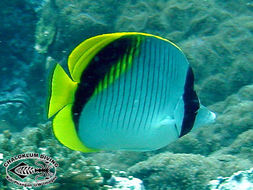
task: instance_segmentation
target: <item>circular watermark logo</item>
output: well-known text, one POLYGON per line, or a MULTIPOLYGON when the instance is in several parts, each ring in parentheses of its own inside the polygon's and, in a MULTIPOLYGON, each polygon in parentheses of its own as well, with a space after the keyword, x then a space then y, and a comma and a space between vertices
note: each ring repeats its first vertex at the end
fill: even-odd
POLYGON ((3 165, 6 169, 6 179, 10 182, 20 186, 29 187, 36 187, 52 183, 57 179, 56 174, 56 169, 59 165, 55 160, 50 157, 43 154, 33 153, 26 153, 24 154, 20 154, 10 158, 3 165))

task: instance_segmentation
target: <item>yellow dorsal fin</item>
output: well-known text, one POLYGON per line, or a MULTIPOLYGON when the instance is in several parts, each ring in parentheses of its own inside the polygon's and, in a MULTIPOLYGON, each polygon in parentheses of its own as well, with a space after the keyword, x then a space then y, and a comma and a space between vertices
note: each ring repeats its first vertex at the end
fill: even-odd
POLYGON ((75 127, 75 125, 72 118, 72 105, 74 104, 69 104, 62 109, 62 110, 58 112, 53 121, 53 130, 56 137, 63 145, 73 150, 84 152, 93 152, 98 150, 87 148, 80 140, 77 134, 75 127))
POLYGON ((123 36, 130 35, 137 35, 150 36, 155 37, 159 39, 164 40, 170 43, 175 46, 180 50, 177 46, 168 40, 151 34, 135 32, 122 32, 118 33, 113 33, 100 35, 93 37, 90 38, 84 41, 75 48, 70 55, 68 59, 68 65, 69 71, 73 80, 77 82, 80 82, 80 78, 82 74, 82 73, 94 56, 103 48, 115 40, 123 36))
POLYGON ((77 87, 77 83, 72 81, 59 64, 57 64, 54 70, 51 81, 50 95, 48 105, 48 118, 52 117, 55 114, 65 106, 68 104, 73 103, 74 99, 75 92, 77 87))
POLYGON ((80 82, 80 78, 83 71, 87 66, 92 59, 100 50, 113 41, 119 38, 125 34, 123 33, 116 33, 112 34, 106 34, 93 37, 86 40, 76 47, 70 55, 68 61, 68 66, 71 76, 75 82, 80 82))

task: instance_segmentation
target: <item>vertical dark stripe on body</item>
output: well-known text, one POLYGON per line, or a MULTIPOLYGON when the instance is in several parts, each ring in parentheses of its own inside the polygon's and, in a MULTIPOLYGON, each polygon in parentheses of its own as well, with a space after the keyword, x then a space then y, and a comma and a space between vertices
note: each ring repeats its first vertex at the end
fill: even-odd
MULTIPOLYGON (((130 122, 132 118, 132 115, 134 107, 136 94, 136 89, 138 78, 138 63, 137 65, 137 70, 134 72, 136 72, 135 76, 136 76, 134 79, 134 83, 133 81, 134 86, 132 90, 133 90, 133 96, 132 101, 127 104, 131 104, 131 106, 129 115, 127 124, 126 125, 127 130, 130 126, 130 122)), ((133 66, 131 72, 133 73, 133 66)), ((131 91, 131 93, 130 96, 132 93, 131 91)))
MULTIPOLYGON (((141 51, 140 49, 141 52, 139 56, 138 63, 137 61, 138 68, 140 68, 136 70, 138 70, 142 73, 140 77, 139 75, 140 81, 141 79, 140 85, 140 89, 136 89, 139 90, 140 90, 140 91, 139 95, 137 99, 138 101, 138 105, 137 110, 135 116, 134 120, 133 118, 133 122, 132 126, 135 126, 137 121, 137 117, 139 113, 141 100, 142 94, 143 85, 144 75, 144 67, 145 59, 146 47, 146 43, 142 43, 140 47, 141 51), (142 68, 139 67, 140 66, 142 66, 142 68)), ((138 81, 137 79, 136 82, 138 81)), ((138 76, 137 77, 138 79, 138 76)), ((139 129, 139 126, 138 127, 139 129)))
MULTIPOLYGON (((141 47, 132 47, 134 48, 132 54, 133 57, 136 57, 136 60, 132 58, 132 65, 133 65, 130 72, 131 72, 131 77, 133 77, 133 72, 135 71, 135 78, 134 77, 133 82, 134 86, 132 90, 133 90, 133 93, 129 94, 132 95, 132 99, 130 111, 127 124, 126 125, 127 130, 130 126, 130 122, 132 118, 133 108, 134 110, 135 99, 137 91, 137 86, 138 76, 139 68, 138 70, 139 65, 137 61, 135 61, 138 60, 139 60, 140 55, 135 55, 136 53, 136 48, 138 48, 138 53, 140 48, 141 47), (135 70, 134 69, 136 65, 136 70, 135 70)), ((140 40, 140 36, 139 39, 136 40, 140 40)), ((130 104, 130 103, 131 102, 127 103, 130 104)))
POLYGON ((74 104, 72 108, 72 114, 74 122, 75 122, 76 130, 78 130, 78 124, 81 112, 85 105, 87 103, 94 93, 95 89, 98 85, 100 81, 103 81, 107 73, 109 73, 112 66, 117 63, 118 60, 122 58, 128 48, 131 47, 133 42, 137 43, 136 42, 136 36, 124 36, 109 44, 98 52, 94 58, 91 61, 87 67, 83 72, 81 76, 81 79, 75 94, 75 100, 74 104))
POLYGON ((159 78, 162 78, 162 82, 161 86, 159 102, 156 115, 156 120, 159 112, 160 113, 162 102, 164 102, 165 96, 166 96, 164 92, 166 83, 165 84, 165 80, 164 76, 165 78, 166 68, 166 64, 169 64, 166 61, 166 56, 167 56, 166 54, 165 47, 161 45, 160 46, 160 50, 161 48, 160 53, 161 51, 160 56, 161 54, 160 61, 161 66, 162 64, 161 70, 163 71, 159 72, 159 78))
MULTIPOLYGON (((128 109, 130 97, 132 93, 132 75, 133 77, 132 67, 130 71, 129 70, 130 74, 130 79, 127 81, 126 81, 129 85, 129 88, 127 92, 127 101, 123 103, 127 106, 126 107, 124 110, 124 114, 122 123, 122 127, 125 128, 125 127, 128 128, 125 124, 127 112, 129 111, 128 109)), ((132 63, 129 63, 129 57, 130 51, 132 47, 131 47, 127 49, 126 56, 126 70, 128 70, 131 66, 130 64, 132 63)), ((125 80, 126 80, 126 74, 125 76, 125 80)), ((126 82, 125 85, 126 87, 126 82)))
MULTIPOLYGON (((108 100, 109 92, 108 90, 104 91, 102 90, 103 95, 102 95, 103 97, 103 101, 104 99, 106 103, 104 103, 104 106, 102 110, 103 110, 102 113, 102 123, 105 124, 106 113, 106 109, 108 106, 108 100)), ((109 83, 108 84, 109 80, 109 74, 106 74, 104 78, 104 80, 102 84, 103 84, 103 89, 107 87, 108 87, 109 83)))
POLYGON ((189 66, 186 78, 186 82, 185 82, 183 98, 184 104, 184 114, 181 131, 179 138, 190 132, 193 127, 197 113, 198 109, 199 109, 200 105, 196 92, 194 90, 194 75, 192 70, 189 66))
MULTIPOLYGON (((119 101, 120 99, 119 105, 119 109, 117 121, 117 127, 121 126, 120 125, 119 122, 120 124, 120 117, 122 116, 122 112, 124 101, 125 94, 126 88, 125 90, 126 86, 126 77, 125 75, 119 78, 122 78, 124 82, 123 81, 122 87, 123 85, 123 92, 122 96, 118 97, 120 98, 119 101)), ((123 57, 120 69, 120 75, 123 71, 123 65, 126 64, 126 57, 124 54, 124 59, 123 57)))
MULTIPOLYGON (((170 60, 169 62, 170 64, 170 72, 169 70, 170 74, 170 80, 169 78, 170 83, 168 84, 170 84, 169 89, 169 97, 172 97, 171 91, 172 91, 171 89, 175 87, 171 85, 174 84, 174 73, 175 59, 175 55, 171 47, 169 48, 170 54, 170 58, 169 56, 170 60)), ((171 101, 167 99, 166 104, 167 103, 168 103, 167 101, 171 101)))
MULTIPOLYGON (((118 86, 119 90, 122 91, 122 95, 117 95, 120 97, 119 106, 118 116, 117 118, 113 118, 114 121, 116 121, 116 127, 128 128, 128 126, 126 123, 130 118, 129 114, 132 110, 128 109, 130 103, 131 97, 132 93, 133 95, 133 90, 132 86, 134 82, 133 81, 133 71, 134 65, 135 63, 133 62, 134 58, 139 55, 138 54, 137 49, 139 48, 138 39, 139 36, 136 36, 134 43, 132 43, 132 46, 128 48, 125 54, 124 58, 121 62, 121 72, 124 72, 124 75, 122 75, 121 80, 123 80, 123 82, 118 81, 120 84, 118 86), (125 70, 122 69, 123 64, 125 64, 125 70), (120 85, 122 85, 122 89, 120 89, 120 85)), ((115 104, 118 105, 118 104, 119 103, 115 104)))
POLYGON ((147 103, 148 103, 146 118, 144 124, 145 128, 148 124, 148 120, 150 117, 151 108, 153 96, 154 85, 155 73, 155 53, 156 49, 155 48, 154 42, 152 39, 150 40, 149 49, 150 59, 148 65, 149 63, 149 72, 151 75, 149 79, 148 77, 148 80, 147 85, 148 83, 147 89, 151 89, 147 91, 150 93, 148 95, 149 99, 147 103), (151 86, 148 85, 151 84, 151 86))
POLYGON ((157 104, 159 107, 160 102, 160 98, 159 100, 158 97, 159 88, 157 88, 161 86, 159 84, 160 80, 159 82, 160 74, 160 68, 162 63, 160 57, 161 59, 161 50, 160 52, 161 45, 161 41, 156 41, 154 51, 155 49, 155 68, 154 70, 156 75, 155 80, 156 81, 155 86, 156 87, 155 90, 154 103, 151 115, 150 122, 152 123, 154 118, 154 114, 157 108, 157 104))
MULTIPOLYGON (((99 110, 101 109, 102 95, 100 94, 96 96, 96 109, 99 110)), ((98 89, 97 87, 97 91, 98 93, 98 89)))
MULTIPOLYGON (((114 92, 115 88, 111 88, 111 98, 110 99, 111 101, 109 105, 108 111, 108 115, 112 115, 111 112, 113 101, 115 96, 114 92)), ((108 123, 110 123, 110 121, 111 117, 107 117, 106 126, 105 125, 106 129, 108 127, 108 123)), ((114 67, 113 66, 114 69, 112 71, 113 80, 115 80, 115 72, 116 68, 114 67)), ((109 85, 109 80, 108 82, 108 87, 109 85)))
POLYGON ((167 67, 166 68, 166 74, 165 74, 167 81, 165 84, 165 96, 162 107, 162 109, 163 111, 168 104, 167 103, 168 98, 170 97, 169 90, 171 87, 171 64, 172 66, 171 59, 171 53, 169 47, 167 50, 167 54, 165 53, 164 59, 165 57, 164 63, 167 67))
MULTIPOLYGON (((122 81, 121 77, 118 78, 117 93, 115 101, 115 105, 118 105, 119 100, 120 96, 120 90, 121 84, 120 86, 121 82, 121 79, 122 81)), ((114 107, 113 112, 113 114, 111 118, 111 122, 113 122, 113 120, 117 121, 118 119, 117 117, 117 120, 115 116, 116 114, 116 110, 114 107)), ((119 70, 121 70, 122 66, 123 58, 122 56, 120 61, 119 59, 118 65, 119 63, 119 70)), ((116 73, 121 71, 117 71, 117 68, 116 70, 115 75, 116 77, 116 73)), ((116 89, 116 86, 115 87, 116 89)), ((119 115, 118 116, 119 118, 119 115)))
MULTIPOLYGON (((147 83, 143 85, 146 85, 145 92, 142 91, 142 94, 146 94, 144 96, 144 99, 142 109, 141 115, 140 117, 141 119, 139 123, 137 131, 140 127, 142 123, 146 107, 147 103, 146 101, 147 99, 149 85, 148 81, 149 83, 150 67, 150 41, 148 40, 145 41, 146 51, 144 53, 144 59, 145 61, 143 63, 143 71, 144 75, 146 74, 147 76, 146 81, 143 81, 147 83), (144 73, 145 69, 145 66, 147 69, 146 73, 145 71, 144 73)), ((145 129, 145 124, 144 127, 145 129)))

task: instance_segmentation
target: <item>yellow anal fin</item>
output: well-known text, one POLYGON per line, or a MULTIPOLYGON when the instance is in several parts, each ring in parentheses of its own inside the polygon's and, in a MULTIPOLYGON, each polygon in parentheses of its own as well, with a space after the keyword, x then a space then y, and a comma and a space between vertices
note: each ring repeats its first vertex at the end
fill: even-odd
POLYGON ((70 104, 66 106, 59 112, 58 112, 53 121, 53 130, 56 137, 63 145, 73 150, 84 152, 94 152, 98 150, 87 148, 80 140, 78 136, 76 131, 74 122, 72 118, 72 105, 74 104, 70 104))
POLYGON ((52 117, 55 114, 65 106, 69 104, 74 102, 74 97, 77 86, 77 83, 72 81, 59 64, 57 64, 54 70, 51 81, 50 95, 48 105, 48 118, 52 117))

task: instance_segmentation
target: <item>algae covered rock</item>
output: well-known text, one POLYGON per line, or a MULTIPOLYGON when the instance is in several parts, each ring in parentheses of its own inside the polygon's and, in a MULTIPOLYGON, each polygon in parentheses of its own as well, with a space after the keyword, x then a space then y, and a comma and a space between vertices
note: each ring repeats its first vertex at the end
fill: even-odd
POLYGON ((29 81, 30 70, 33 61, 34 51, 33 47, 34 45, 34 34, 36 21, 36 10, 39 6, 39 2, 33 2, 29 0, 25 0, 17 1, 19 0, 8 1, 4 0, 0 2, 0 13, 1 22, 0 29, 0 74, 1 78, 0 83, 0 132, 6 129, 14 131, 18 131, 22 130, 24 126, 35 123, 38 121, 35 117, 35 108, 32 114, 29 110, 29 106, 28 102, 32 99, 30 94, 29 81))
POLYGON ((40 19, 37 24, 36 31, 36 49, 41 53, 50 53, 51 56, 60 60, 67 57, 71 50, 82 41, 87 38, 95 35, 103 33, 112 32, 112 28, 116 17, 120 8, 120 3, 111 0, 105 1, 100 0, 92 2, 88 1, 78 0, 74 1, 58 0, 51 0, 46 3, 40 12, 40 19))
POLYGON ((227 154, 236 156, 239 158, 247 159, 251 161, 253 161, 252 159, 253 157, 253 153, 252 148, 253 144, 252 140, 253 136, 253 129, 246 131, 239 135, 232 144, 228 147, 226 147, 212 154, 214 156, 220 154, 227 154))
POLYGON ((253 163, 248 162, 247 160, 239 159, 233 156, 229 156, 224 155, 220 157, 215 157, 213 156, 209 157, 205 157, 200 155, 188 154, 182 154, 162 153, 152 157, 129 168, 128 173, 143 180, 146 189, 166 189, 170 190, 191 189, 195 189, 204 190, 206 186, 210 180, 219 176, 220 175, 227 175, 229 172, 229 175, 238 170, 238 168, 243 168, 245 169, 253 163), (235 163, 239 163, 234 169, 233 167, 237 164, 235 163))
POLYGON ((182 154, 163 153, 154 156, 148 159, 147 161, 141 162, 132 167, 128 169, 129 174, 140 178, 144 181, 144 184, 147 189, 181 189, 203 189, 203 184, 207 183, 211 179, 216 176, 216 172, 220 165, 218 164, 214 165, 215 159, 208 159, 200 155, 182 154))
POLYGON ((144 152, 118 151, 112 151, 108 152, 100 152, 88 155, 89 156, 102 166, 112 170, 116 168, 119 170, 126 170, 131 166, 141 161, 148 159, 148 157, 154 154, 155 153, 149 152, 144 152))
POLYGON ((39 20, 36 24, 36 28, 35 35, 36 43, 35 48, 38 52, 43 54, 46 53, 47 53, 49 47, 52 43, 55 37, 56 33, 56 15, 51 13, 51 12, 55 12, 54 11, 52 3, 49 3, 45 5, 47 7, 46 11, 42 13, 39 20))

